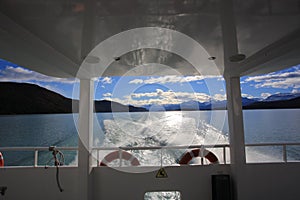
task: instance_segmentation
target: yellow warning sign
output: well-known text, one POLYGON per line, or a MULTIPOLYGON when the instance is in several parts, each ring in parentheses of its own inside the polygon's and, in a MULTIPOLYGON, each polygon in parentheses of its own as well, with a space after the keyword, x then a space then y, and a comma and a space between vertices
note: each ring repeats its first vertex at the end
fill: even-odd
POLYGON ((160 168, 157 173, 156 176, 156 178, 167 178, 168 176, 164 168, 160 168))

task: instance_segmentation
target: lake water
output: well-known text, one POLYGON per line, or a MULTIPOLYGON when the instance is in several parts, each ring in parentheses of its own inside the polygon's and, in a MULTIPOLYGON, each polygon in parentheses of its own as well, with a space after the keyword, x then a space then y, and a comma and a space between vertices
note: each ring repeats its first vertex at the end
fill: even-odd
MULTIPOLYGON (((94 123, 94 146, 163 146, 185 144, 213 144, 228 143, 228 126, 227 122, 226 111, 185 111, 181 112, 162 112, 140 113, 96 113, 94 123)), ((78 142, 78 136, 75 123, 77 115, 69 114, 48 114, 44 115, 22 115, 0 116, 1 123, 0 128, 0 147, 20 147, 29 146, 41 147, 56 146, 77 146, 78 142)), ((300 109, 276 110, 244 110, 245 138, 246 143, 300 142, 300 109)), ((33 152, 11 152, 5 151, 4 154, 6 165, 33 165, 33 152)), ((280 147, 255 148, 247 148, 247 152, 252 150, 252 155, 258 157, 264 154, 272 155, 276 160, 282 155, 280 147), (259 152, 259 154, 253 154, 253 152, 259 152)), ((138 156, 142 163, 149 164, 150 159, 153 164, 158 164, 159 161, 155 152, 143 151, 145 152, 138 152, 138 156)), ((300 156, 300 148, 296 146, 288 149, 288 158, 294 160, 298 160, 300 156)), ((50 152, 43 152, 39 154, 39 164, 44 165, 51 157, 50 152)), ((165 164, 173 163, 178 153, 172 151, 164 160, 165 164)), ((65 152, 67 164, 73 162, 76 156, 76 152, 65 152)), ((247 160, 252 159, 247 153, 247 160)), ((266 159, 263 155, 260 159, 266 159)), ((103 156, 107 153, 108 152, 103 152, 103 156)))

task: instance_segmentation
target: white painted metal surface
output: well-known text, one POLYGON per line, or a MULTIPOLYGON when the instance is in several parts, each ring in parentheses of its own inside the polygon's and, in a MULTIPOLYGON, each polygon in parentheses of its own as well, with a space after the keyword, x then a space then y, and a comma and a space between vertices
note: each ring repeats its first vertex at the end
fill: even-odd
MULTIPOLYGON (((182 191, 183 199, 211 199, 210 186, 210 175, 221 172, 233 174, 237 199, 285 199, 287 194, 289 199, 298 199, 299 164, 275 165, 245 165, 243 126, 239 80, 240 75, 265 73, 283 69, 300 62, 299 54, 300 50, 300 13, 299 2, 295 0, 280 1, 276 0, 250 0, 246 1, 236 0, 213 0, 183 1, 163 0, 155 1, 133 0, 87 0, 83 1, 71 0, 66 1, 56 0, 1 0, 0 5, 0 57, 43 74, 59 77, 75 77, 83 60, 90 51, 101 42, 114 35, 127 30, 143 27, 155 27, 166 28, 184 33, 202 45, 210 55, 216 57, 217 72, 226 76, 227 90, 232 166, 208 166, 202 169, 195 167, 170 168, 168 173, 170 178, 164 181, 155 179, 152 173, 135 175, 118 172, 108 168, 97 168, 90 170, 90 140, 92 136, 92 114, 93 86, 90 80, 81 80, 79 132, 82 139, 79 143, 79 168, 64 169, 67 188, 65 193, 51 192, 55 187, 51 181, 52 176, 40 169, 0 169, 0 185, 8 185, 7 199, 123 199, 140 199, 147 190, 169 189, 182 191), (236 63, 228 63, 229 57, 238 53, 246 54, 246 60, 236 63), (275 185, 272 179, 276 175, 282 185, 275 185)), ((122 63, 112 62, 109 67, 110 71, 109 75, 121 75, 132 69, 132 63, 146 63, 150 60, 159 62, 167 54, 162 51, 150 51, 142 49, 120 55, 122 63), (124 59, 129 58, 140 58, 136 60, 124 59), (145 56, 139 57, 141 51, 145 56)), ((163 64, 182 71, 181 76, 192 73, 179 63, 171 53, 163 64)), ((168 36, 165 41, 175 45, 179 42, 168 36)), ((185 50, 193 52, 193 45, 185 50)))
MULTIPOLYGON (((20 0, 2 0, 0 8, 0 41, 3 48, 0 57, 31 69, 49 75, 61 77, 75 76, 84 57, 98 44, 111 36, 126 30, 142 27, 163 27, 181 32, 196 40, 208 51, 210 55, 216 57, 215 62, 222 73, 224 68, 223 61, 229 58, 223 51, 223 38, 221 28, 224 18, 236 22, 237 32, 238 51, 257 61, 243 67, 249 60, 237 64, 239 74, 245 75, 249 73, 253 74, 270 72, 290 66, 298 62, 299 48, 299 34, 289 39, 292 44, 281 44, 293 47, 288 49, 289 53, 281 51, 280 55, 272 54, 274 59, 276 55, 276 62, 268 62, 268 67, 256 68, 268 61, 255 53, 273 44, 280 44, 280 41, 291 33, 299 31, 300 26, 298 0, 287 0, 283 1, 273 0, 266 1, 256 0, 247 1, 233 0, 233 10, 234 18, 230 18, 230 15, 220 17, 219 10, 223 11, 228 4, 227 0, 223 1, 213 0, 183 1, 164 0, 156 1, 134 0, 114 0, 110 1, 102 0, 90 0, 82 1, 72 0, 66 1, 48 0, 44 1, 30 0, 26 1, 20 0), (277 64, 284 61, 283 65, 277 64)), ((142 60, 147 61, 153 54, 146 53, 142 60)), ((169 42, 177 43, 171 37, 169 42)), ((139 55, 134 51, 132 55, 139 55)), ((156 60, 161 59, 158 54, 156 60)), ((126 61, 122 64, 126 66, 126 61)))
POLYGON ((94 98, 94 81, 89 79, 86 80, 82 79, 80 81, 80 99, 79 108, 78 131, 79 135, 78 152, 78 162, 79 172, 78 176, 80 181, 79 183, 80 187, 79 199, 91 199, 91 188, 92 190, 91 183, 92 185, 90 171, 91 173, 91 149, 93 142, 93 114, 94 106, 93 102, 94 98))

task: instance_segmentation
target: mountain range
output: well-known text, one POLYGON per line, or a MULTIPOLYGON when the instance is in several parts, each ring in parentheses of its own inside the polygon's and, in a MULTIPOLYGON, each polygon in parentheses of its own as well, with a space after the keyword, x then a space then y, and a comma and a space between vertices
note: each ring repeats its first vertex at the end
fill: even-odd
MULTIPOLYGON (((38 114, 61 113, 67 113, 78 112, 79 104, 78 100, 72 100, 54 92, 39 86, 32 84, 24 83, 0 82, 0 114, 38 114)), ((142 108, 131 106, 126 106, 115 102, 103 100, 101 101, 94 101, 94 112, 133 112, 148 111, 144 108, 142 108)))
MULTIPOLYGON (((242 97, 242 101, 243 109, 269 109, 292 108, 300 108, 300 93, 293 94, 291 93, 283 93, 277 94, 272 95, 265 99, 259 99, 257 98, 253 99, 242 97)), ((221 101, 214 101, 206 102, 190 101, 184 102, 180 104, 168 104, 156 106, 157 105, 148 105, 142 106, 147 109, 153 111, 161 111, 165 110, 168 111, 191 110, 222 110, 226 109, 227 105, 227 100, 221 101)))
MULTIPOLYGON (((0 82, 0 114, 4 115, 11 114, 38 114, 61 113, 67 113, 78 112, 79 102, 78 100, 72 100, 54 92, 34 84, 22 83, 0 82)), ((94 112, 137 112, 158 111, 197 110, 215 110, 226 109, 226 101, 212 101, 208 102, 188 101, 180 104, 154 105, 145 105, 141 107, 137 107, 130 105, 124 105, 116 102, 104 100, 96 100, 94 103, 94 112)), ((272 95, 265 99, 251 99, 244 97, 242 99, 243 109, 265 109, 288 108, 300 108, 300 93, 293 94, 291 93, 281 93, 272 95)))

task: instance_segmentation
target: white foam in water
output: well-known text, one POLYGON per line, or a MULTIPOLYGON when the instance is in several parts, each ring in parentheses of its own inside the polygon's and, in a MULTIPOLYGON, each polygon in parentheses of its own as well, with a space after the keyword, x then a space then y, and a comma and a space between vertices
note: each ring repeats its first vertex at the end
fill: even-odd
POLYGON ((279 149, 273 149, 273 147, 246 147, 246 159, 247 163, 264 163, 279 162, 283 162, 282 153, 279 149))
POLYGON ((180 200, 181 198, 180 192, 176 191, 161 191, 159 192, 147 192, 144 197, 144 200, 161 200, 165 199, 172 200, 180 200))
MULTIPOLYGON (((178 112, 168 112, 164 113, 159 113, 149 116, 136 119, 126 118, 116 118, 113 120, 104 120, 105 135, 101 147, 126 147, 130 146, 134 147, 153 146, 164 146, 187 145, 205 145, 228 144, 228 137, 211 125, 202 120, 196 122, 195 118, 183 116, 178 112)), ((159 166, 161 163, 161 150, 136 150, 131 152, 140 162, 144 166, 150 165, 155 166, 159 166)), ((255 149, 251 148, 247 150, 247 162, 269 162, 280 161, 279 156, 266 155, 255 149)), ((162 153, 164 166, 169 165, 174 165, 186 149, 177 150, 163 149, 162 153)), ((217 155, 221 163, 223 163, 223 148, 211 148, 210 151, 217 155)), ((99 158, 102 159, 110 151, 100 151, 100 155, 99 158)), ((226 162, 230 163, 229 149, 226 152, 226 162)), ((197 164, 197 159, 192 163, 197 164)))
POLYGON ((78 164, 78 153, 76 153, 76 154, 73 161, 72 161, 68 164, 66 165, 69 166, 77 166, 78 164))
POLYGON ((124 119, 120 118, 113 120, 104 120, 104 125, 106 133, 104 141, 104 145, 121 146, 126 146, 130 145, 135 146, 164 146, 172 143, 174 144, 178 143, 182 144, 190 144, 193 138, 196 133, 196 124, 194 119, 190 118, 183 118, 179 116, 175 115, 168 115, 166 116, 161 116, 157 117, 151 116, 151 118, 143 119, 138 120, 134 121, 130 119, 124 119))
MULTIPOLYGON (((105 135, 104 140, 101 146, 107 147, 110 146, 118 147, 135 146, 169 146, 199 144, 209 144, 226 143, 228 142, 224 136, 216 129, 203 121, 196 123, 195 119, 190 117, 184 117, 179 113, 168 113, 164 114, 152 115, 149 117, 135 120, 123 118, 119 118, 112 120, 104 120, 105 135)), ((139 150, 132 153, 138 158, 142 165, 152 165, 159 166, 161 161, 161 150, 139 150)), ((185 149, 175 150, 163 149, 163 165, 167 165, 176 164, 176 160, 185 152, 185 149)), ((100 155, 102 159, 108 152, 103 151, 100 155)))

